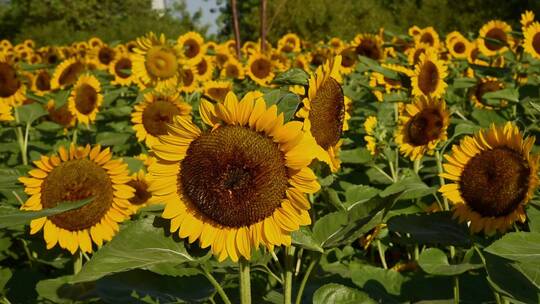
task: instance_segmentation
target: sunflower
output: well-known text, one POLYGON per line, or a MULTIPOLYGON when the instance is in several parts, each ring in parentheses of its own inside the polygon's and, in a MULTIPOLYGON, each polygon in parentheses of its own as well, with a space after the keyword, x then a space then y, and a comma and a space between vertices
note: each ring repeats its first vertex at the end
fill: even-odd
POLYGON ((197 64, 206 53, 206 49, 203 37, 199 33, 195 32, 189 32, 180 36, 177 41, 178 48, 182 50, 186 63, 192 65, 197 64))
POLYGON ((408 32, 409 36, 414 37, 419 36, 422 30, 421 29, 421 28, 415 25, 412 25, 408 30, 408 32))
POLYGON ((354 38, 354 42, 355 50, 356 54, 370 58, 374 60, 384 60, 384 52, 382 46, 383 42, 381 38, 377 35, 367 34, 359 34, 354 38))
POLYGON ((449 39, 447 43, 447 48, 452 57, 459 59, 466 59, 469 53, 470 43, 466 38, 461 35, 462 34, 457 33, 454 37, 453 39, 449 39))
POLYGON ((420 159, 425 154, 432 154, 438 143, 443 142, 447 140, 447 128, 449 124, 449 113, 446 107, 444 100, 429 97, 419 96, 411 103, 402 108, 399 118, 399 123, 395 138, 395 140, 399 147, 400 152, 412 160, 420 159))
POLYGON ((253 81, 262 86, 268 86, 274 77, 273 66, 271 59, 265 55, 261 53, 254 53, 249 57, 246 69, 246 73, 253 81))
POLYGON ((413 96, 424 96, 441 97, 445 92, 447 85, 444 79, 447 75, 447 68, 443 61, 437 58, 437 54, 432 48, 420 56, 420 60, 415 68, 414 75, 411 77, 412 91, 413 96))
POLYGON ((215 62, 218 68, 222 68, 225 63, 229 61, 232 57, 234 57, 226 46, 221 45, 216 48, 215 53, 215 62))
POLYGON ((77 119, 77 121, 87 125, 96 120, 96 115, 103 101, 103 96, 101 92, 101 86, 98 79, 94 76, 90 75, 81 75, 74 87, 68 100, 68 109, 77 119))
MULTIPOLYGON (((324 47, 318 46, 309 54, 310 56, 310 61, 309 59, 310 64, 317 67, 323 64, 331 57, 331 53, 329 49, 324 47)), ((355 48, 351 46, 349 49, 349 53, 355 53, 350 55, 355 58, 354 59, 354 63, 356 63, 357 57, 357 55, 355 51, 355 48)))
POLYGON ((50 99, 46 106, 48 112, 48 116, 51 121, 60 125, 64 127, 65 131, 66 129, 74 126, 76 121, 76 116, 70 112, 68 107, 68 103, 66 103, 61 106, 57 108, 56 107, 54 100, 50 99))
POLYGON ((200 61, 195 67, 196 67, 197 78, 201 81, 206 81, 211 80, 213 75, 214 69, 214 61, 213 57, 209 56, 203 56, 200 61))
POLYGON ((420 56, 426 52, 428 50, 432 50, 433 48, 426 44, 420 43, 419 44, 415 44, 414 47, 407 49, 405 53, 407 55, 408 63, 412 66, 414 66, 418 64, 420 60, 420 56))
POLYGON ((181 73, 182 77, 182 83, 180 88, 179 89, 181 92, 192 93, 196 91, 199 87, 198 85, 199 81, 195 66, 188 68, 187 66, 183 68, 181 73))
POLYGON ((507 51, 509 46, 511 46, 512 40, 510 34, 512 28, 506 22, 498 20, 493 20, 481 27, 479 35, 480 37, 478 46, 481 53, 489 57, 501 54, 507 51))
MULTIPOLYGON (((488 105, 485 100, 483 96, 484 94, 504 89, 504 83, 496 78, 488 76, 483 78, 479 79, 477 85, 470 89, 469 94, 469 98, 476 108, 494 109, 493 105, 488 105)), ((499 107, 505 107, 507 104, 507 100, 500 100, 499 107)))
POLYGON ((342 78, 340 72, 341 60, 341 56, 336 56, 321 66, 316 70, 315 74, 310 77, 309 81, 307 97, 303 99, 302 106, 296 115, 304 120, 304 129, 312 134, 318 144, 322 149, 317 153, 316 157, 330 166, 332 172, 336 172, 340 166, 339 153, 342 142, 341 138, 342 132, 348 129, 348 120, 350 116, 348 109, 351 100, 345 97, 341 86, 342 78))
POLYGON ((26 98, 26 86, 22 83, 17 74, 17 67, 13 64, 4 56, 0 55, 0 103, 12 106, 15 105, 20 105, 26 98))
POLYGON ((278 50, 272 50, 270 53, 270 61, 272 62, 274 70, 279 72, 283 72, 289 69, 290 67, 290 62, 289 58, 286 54, 281 52, 278 50))
POLYGON ((429 45, 431 47, 438 48, 440 43, 439 36, 438 34, 433 27, 427 27, 425 28, 420 30, 420 32, 414 37, 416 44, 420 43, 429 45))
POLYGON ((133 64, 132 57, 131 53, 124 53, 118 52, 114 60, 110 63, 109 68, 109 73, 114 76, 114 80, 111 81, 111 85, 112 84, 123 86, 129 86, 134 83, 136 78, 134 73, 132 71, 133 64))
POLYGON ((289 33, 285 35, 278 41, 278 47, 279 51, 287 53, 299 53, 301 50, 301 44, 300 39, 296 34, 292 33, 289 33))
POLYGON ((44 70, 39 70, 35 72, 34 76, 32 79, 31 86, 33 93, 34 93, 39 96, 43 96, 51 90, 51 76, 49 72, 47 70, 43 69, 44 70))
POLYGON ((255 52, 257 52, 259 48, 258 47, 257 43, 253 41, 246 41, 243 45, 241 50, 244 55, 248 56, 255 52))
POLYGON ((228 92, 232 91, 232 83, 228 81, 207 81, 206 83, 205 81, 203 88, 204 94, 208 96, 214 100, 219 102, 223 102, 228 92))
POLYGON ((537 170, 540 156, 530 154, 535 141, 534 137, 523 138, 518 128, 509 122, 502 126, 492 125, 489 129, 480 131, 474 136, 466 136, 459 144, 452 147, 452 154, 445 155, 447 162, 443 166, 445 172, 440 175, 453 182, 440 187, 440 192, 454 204, 454 217, 458 218, 460 222, 470 221, 470 228, 473 233, 483 231, 488 234, 492 234, 498 231, 502 233, 509 229, 515 221, 525 222, 526 216, 524 208, 531 198, 538 184, 537 170))
POLYGON ((117 52, 116 50, 112 48, 105 44, 104 44, 100 46, 92 49, 91 53, 90 51, 90 56, 97 65, 97 68, 102 70, 106 70, 109 68, 109 64, 115 59, 117 52))
POLYGON ((88 40, 88 45, 92 48, 98 48, 105 44, 103 42, 99 37, 93 37, 88 40))
POLYGON ((59 148, 58 155, 49 156, 41 156, 40 160, 33 161, 37 168, 29 171, 29 177, 20 177, 19 181, 25 185, 25 192, 30 196, 20 208, 24 210, 40 210, 55 207, 61 202, 67 203, 93 197, 92 202, 80 208, 52 216, 32 220, 30 224, 30 233, 34 234, 43 229, 47 249, 52 249, 57 243, 62 248, 67 249, 73 254, 78 250, 89 253, 93 251, 92 241, 98 246, 102 245, 104 241, 109 241, 119 229, 118 223, 128 219, 131 213, 128 199, 133 196, 134 189, 124 184, 129 180, 127 165, 121 160, 112 160, 112 154, 108 148, 103 150, 98 146, 75 147, 71 145, 68 152, 63 146, 59 148))
POLYGON ((228 93, 225 103, 214 105, 205 100, 201 101, 200 112, 204 122, 210 126, 204 133, 187 118, 176 116, 168 134, 159 137, 160 143, 155 145, 153 149, 158 161, 148 169, 154 183, 150 190, 166 204, 162 217, 171 220, 171 232, 179 230, 179 236, 193 242, 198 239, 202 248, 211 247, 211 251, 222 261, 228 257, 235 262, 241 257, 250 259, 252 251, 262 245, 271 250, 277 245, 291 246, 291 232, 311 222, 309 214, 310 204, 304 193, 314 193, 320 188, 315 175, 309 167, 317 146, 312 137, 302 131, 302 124, 298 122, 283 123, 283 116, 274 105, 267 109, 264 100, 259 98, 255 102, 253 94, 247 94, 239 103, 234 93, 228 93))
POLYGON ((335 51, 337 52, 339 50, 343 48, 344 42, 338 37, 332 37, 328 42, 329 47, 335 51))
POLYGON ((297 54, 291 64, 291 67, 294 68, 298 68, 308 72, 311 70, 309 64, 307 57, 303 54, 297 54))
POLYGON ((150 86, 161 92, 175 89, 181 80, 179 61, 182 59, 182 54, 178 47, 170 45, 163 34, 158 37, 152 33, 147 34, 149 35, 137 39, 138 46, 134 51, 136 52, 132 59, 133 63, 132 71, 145 87, 150 86))
POLYGON ((1 101, 0 102, 0 121, 10 121, 14 120, 14 118, 12 114, 12 106, 8 104, 1 101))
POLYGON ((225 78, 238 79, 244 79, 245 75, 244 68, 241 63, 237 60, 233 58, 232 58, 226 63, 225 63, 221 71, 221 77, 225 78))
POLYGON ((525 37, 524 42, 524 50, 534 58, 536 59, 540 59, 540 23, 534 22, 528 27, 524 34, 525 37))
POLYGON ((342 57, 340 68, 340 73, 344 74, 348 74, 352 73, 355 69, 358 61, 358 56, 356 52, 354 47, 345 47, 337 53, 342 57))
POLYGON ((522 32, 525 33, 528 27, 532 24, 533 24, 535 17, 534 13, 531 11, 525 11, 525 12, 521 14, 521 18, 520 21, 522 28, 522 32))
POLYGON ((135 106, 131 116, 131 120, 133 124, 133 128, 139 141, 145 141, 147 146, 151 149, 157 142, 157 136, 167 134, 167 124, 173 123, 173 118, 177 115, 189 117, 191 113, 191 106, 183 101, 181 97, 177 94, 171 95, 157 95, 152 93, 148 93, 143 96, 143 101, 135 106))
POLYGON ((131 180, 125 184, 131 187, 135 190, 134 196, 129 199, 129 201, 135 211, 151 204, 160 203, 155 201, 155 197, 151 194, 153 193, 148 189, 151 187, 151 180, 149 180, 143 170, 139 170, 139 171, 131 176, 131 180))
POLYGON ((368 151, 369 151, 371 155, 375 155, 378 153, 376 139, 374 135, 375 132, 374 132, 377 125, 377 120, 376 116, 369 116, 364 123, 364 129, 366 133, 365 137, 364 135, 364 139, 366 142, 366 147, 368 151))
POLYGON ((51 88, 55 90, 60 89, 64 89, 69 87, 76 83, 79 76, 81 74, 87 69, 84 62, 78 59, 74 58, 70 58, 65 60, 57 66, 53 74, 51 81, 51 88))

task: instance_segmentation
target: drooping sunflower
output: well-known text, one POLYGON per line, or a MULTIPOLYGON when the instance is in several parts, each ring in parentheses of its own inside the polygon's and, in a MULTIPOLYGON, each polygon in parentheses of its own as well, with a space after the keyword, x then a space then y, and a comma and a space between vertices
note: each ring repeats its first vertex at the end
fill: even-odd
POLYGON ((525 33, 528 27, 532 24, 533 24, 535 17, 534 13, 531 11, 525 11, 525 12, 521 14, 521 18, 520 21, 522 28, 522 32, 525 33))
POLYGON ((415 39, 416 44, 420 43, 429 45, 431 47, 438 48, 440 43, 439 35, 438 34, 433 27, 427 27, 425 28, 420 30, 420 32, 414 37, 415 39))
POLYGON ((183 55, 180 49, 176 46, 170 45, 163 34, 158 37, 152 33, 137 39, 138 46, 134 51, 136 52, 132 59, 133 63, 132 71, 145 87, 155 87, 156 91, 163 92, 175 89, 181 80, 180 70, 180 61, 183 55))
POLYGON ((271 60, 265 55, 261 53, 254 53, 249 57, 246 69, 246 73, 253 81, 262 86, 268 86, 270 82, 274 78, 273 65, 271 60))
POLYGON ((376 139, 374 135, 374 132, 377 125, 377 120, 376 116, 369 116, 364 123, 364 129, 366 133, 365 137, 364 135, 364 139, 366 142, 366 147, 368 151, 369 151, 371 155, 375 155, 378 153, 377 148, 377 144, 376 139))
POLYGON ((215 63, 218 68, 222 68, 224 64, 230 60, 230 58, 234 57, 226 46, 220 45, 215 49, 215 57, 214 55, 215 63))
POLYGON ((145 141, 147 146, 151 149, 157 142, 157 136, 167 134, 167 124, 173 123, 173 118, 177 115, 189 117, 191 113, 191 106, 183 101, 179 94, 165 95, 146 93, 142 102, 134 106, 134 111, 132 112, 131 119, 138 141, 145 141))
POLYGON ((201 81, 207 81, 212 79, 213 74, 215 66, 214 63, 214 59, 210 56, 203 56, 200 61, 195 67, 196 67, 197 78, 201 81))
POLYGON ((395 140, 398 145, 401 153, 412 160, 420 159, 424 154, 432 154, 438 143, 443 142, 447 140, 447 128, 449 124, 449 114, 444 100, 429 97, 419 96, 411 103, 402 108, 399 118, 399 125, 395 136, 395 140))
POLYGON ((225 78, 238 79, 244 79, 245 75, 244 71, 244 67, 242 65, 238 60, 232 58, 226 63, 225 63, 221 71, 221 77, 225 78))
POLYGON ((300 39, 297 34, 292 33, 288 33, 283 36, 283 37, 279 39, 278 43, 278 47, 279 51, 287 53, 297 53, 301 51, 301 44, 300 39))
POLYGON ((250 259, 252 251, 262 245, 271 250, 276 246, 292 244, 290 233, 311 222, 309 215, 310 204, 304 193, 314 193, 320 188, 315 175, 309 167, 317 146, 312 137, 302 131, 302 124, 298 122, 283 123, 283 117, 275 105, 267 108, 264 101, 260 98, 255 101, 252 94, 247 94, 239 103, 234 93, 228 93, 225 103, 214 105, 205 100, 201 101, 200 112, 204 122, 210 126, 207 131, 202 131, 187 118, 176 116, 167 134, 159 137, 160 143, 155 145, 153 149, 158 161, 148 169, 153 181, 150 190, 166 204, 162 217, 171 220, 171 232, 179 231, 179 236, 193 242, 198 239, 202 248, 211 247, 211 251, 222 261, 228 257, 235 262, 241 257, 250 259))
POLYGON ((114 75, 114 80, 111 81, 111 85, 112 84, 123 86, 129 86, 134 83, 136 79, 136 75, 132 71, 133 66, 132 55, 129 53, 124 53, 118 52, 114 60, 110 63, 109 68, 109 74, 114 75))
POLYGON ((430 49, 420 56, 420 60, 415 69, 414 74, 411 78, 412 92, 413 96, 424 96, 441 97, 445 92, 447 85, 444 80, 447 75, 447 68, 445 63, 438 58, 436 51, 430 49))
POLYGON ((48 71, 44 69, 45 70, 39 70, 35 72, 32 83, 32 90, 36 95, 41 96, 45 95, 46 93, 50 92, 51 88, 51 76, 48 71))
POLYGON ((345 97, 341 86, 342 78, 340 72, 341 60, 341 56, 336 56, 319 67, 309 80, 307 97, 303 99, 302 106, 296 114, 299 117, 304 119, 304 129, 314 137, 317 143, 322 149, 318 151, 316 157, 329 165, 332 172, 336 172, 340 167, 339 151, 342 144, 341 136, 344 131, 348 129, 348 121, 350 117, 348 110, 351 100, 345 97))
POLYGON ((189 32, 182 35, 177 39, 177 44, 179 49, 182 50, 185 60, 187 64, 193 65, 197 64, 206 53, 206 48, 203 37, 199 33, 195 32, 189 32))
POLYGON ((525 38, 524 41, 524 50, 534 58, 536 59, 540 59, 540 23, 535 22, 528 26, 528 27, 524 34, 525 38))
POLYGON ((480 29, 478 44, 479 49, 484 55, 489 57, 501 54, 507 51, 509 46, 512 44, 512 40, 510 34, 512 30, 511 26, 506 23, 506 22, 498 20, 491 20, 480 29))
POLYGON ((76 116, 71 113, 68 108, 68 103, 66 103, 61 106, 57 108, 55 104, 54 100, 50 99, 46 106, 48 113, 48 117, 51 121, 60 125, 64 127, 64 130, 74 126, 76 121, 76 116))
POLYGON ((535 141, 534 137, 524 138, 517 127, 508 122, 503 126, 492 125, 489 129, 483 130, 472 136, 466 136, 459 144, 452 147, 452 153, 444 156, 448 163, 443 164, 444 172, 440 175, 452 182, 442 186, 439 191, 454 204, 454 217, 458 218, 460 222, 470 221, 470 230, 475 233, 481 231, 491 235, 497 231, 502 233, 509 229, 515 221, 525 222, 526 216, 524 208, 531 198, 538 184, 538 163, 540 156, 531 154, 531 150, 535 141))
POLYGON ((92 75, 81 75, 74 87, 68 100, 68 109, 76 118, 78 122, 88 125, 94 121, 101 105, 103 101, 103 96, 101 90, 101 86, 98 79, 92 75))
MULTIPOLYGON (((477 85, 471 88, 469 92, 469 97, 474 106, 478 108, 494 109, 494 105, 487 104, 483 96, 484 94, 500 90, 504 88, 504 83, 498 79, 494 77, 487 76, 479 79, 477 85)), ((498 107, 504 107, 508 104, 506 100, 501 100, 498 107)))
POLYGON ((252 41, 246 41, 243 45, 241 50, 244 55, 249 57, 250 54, 254 52, 257 52, 259 48, 256 42, 252 41))
POLYGON ((48 249, 53 248, 56 244, 74 254, 79 250, 89 253, 93 251, 92 242, 99 246, 105 241, 110 241, 119 229, 118 223, 128 219, 131 214, 129 199, 133 196, 134 189, 126 185, 129 180, 127 165, 120 159, 113 159, 109 148, 103 150, 98 146, 76 147, 72 144, 68 151, 63 147, 59 148, 58 155, 48 156, 41 156, 40 160, 34 162, 37 168, 30 170, 27 177, 20 177, 19 181, 25 185, 25 192, 30 196, 22 206, 22 210, 40 210, 55 207, 61 202, 67 203, 93 197, 92 201, 83 207, 52 216, 32 220, 30 224, 30 233, 35 234, 43 229, 44 238, 48 249))
POLYGON ((16 65, 12 64, 6 57, 0 55, 0 102, 11 106, 16 105, 20 105, 26 98, 26 87, 19 78, 16 65))
POLYGON ((53 90, 64 89, 70 87, 77 82, 77 80, 82 73, 85 72, 86 68, 85 64, 82 60, 75 58, 70 58, 65 60, 57 66, 53 74, 51 81, 51 86, 53 90))
POLYGON ((182 83, 179 89, 181 92, 192 93, 199 89, 199 81, 195 66, 190 67, 186 66, 182 69, 181 73, 182 79, 182 83))
POLYGON ((354 42, 355 50, 356 54, 370 58, 374 60, 384 60, 384 51, 382 46, 383 42, 381 38, 377 35, 367 34, 359 34, 354 38, 354 42))
POLYGON ((228 81, 208 81, 204 83, 203 88, 204 94, 208 96, 214 100, 220 102, 224 102, 226 95, 233 89, 233 85, 232 82, 228 81))
POLYGON ((0 101, 0 121, 10 121, 14 120, 14 118, 12 114, 12 107, 11 105, 4 102, 0 101))

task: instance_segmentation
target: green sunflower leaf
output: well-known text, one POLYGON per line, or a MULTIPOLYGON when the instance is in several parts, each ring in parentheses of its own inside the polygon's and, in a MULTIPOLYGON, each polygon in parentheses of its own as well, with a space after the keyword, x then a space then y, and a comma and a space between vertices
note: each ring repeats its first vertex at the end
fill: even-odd
POLYGON ((85 199, 73 202, 60 202, 57 206, 53 208, 49 208, 38 211, 23 211, 12 207, 8 207, 4 206, 0 207, 0 229, 9 227, 16 226, 28 223, 32 220, 38 218, 50 216, 68 211, 70 210, 79 208, 91 202, 94 199, 91 197, 85 199))
POLYGON ((315 239, 311 230, 307 227, 301 227, 299 230, 292 232, 291 236, 292 238, 292 243, 297 246, 310 250, 320 252, 324 252, 324 250, 320 245, 315 239))
POLYGON ((359 290, 339 284, 334 283, 330 283, 325 285, 321 287, 314 293, 313 298, 313 303, 316 304, 337 303, 344 304, 367 303, 378 303, 372 299, 365 293, 359 290))
POLYGON ((184 242, 176 239, 168 233, 168 229, 159 226, 162 222, 151 217, 132 222, 119 232, 112 241, 108 243, 93 255, 92 259, 86 263, 78 274, 73 278, 72 283, 92 281, 113 273, 122 272, 134 269, 146 269, 157 264, 169 263, 177 265, 186 262, 192 262, 197 260, 186 251, 184 242))
POLYGON ((277 75, 272 82, 273 84, 284 85, 300 85, 304 86, 308 84, 309 75, 304 71, 302 69, 296 68, 292 68, 282 73, 277 75))
POLYGON ((470 270, 475 269, 482 268, 483 266, 480 262, 480 264, 465 263, 450 265, 446 254, 442 250, 435 248, 430 248, 422 251, 418 260, 419 266, 426 272, 430 274, 437 275, 449 276, 458 275, 466 272, 470 270))
POLYGON ((521 262, 535 262, 540 261, 540 233, 536 232, 513 232, 505 235, 485 249, 488 252, 510 260, 521 262))
POLYGON ((38 103, 33 103, 31 104, 25 105, 18 107, 18 110, 19 120, 24 123, 29 124, 41 117, 46 115, 49 113, 42 107, 44 106, 38 103))

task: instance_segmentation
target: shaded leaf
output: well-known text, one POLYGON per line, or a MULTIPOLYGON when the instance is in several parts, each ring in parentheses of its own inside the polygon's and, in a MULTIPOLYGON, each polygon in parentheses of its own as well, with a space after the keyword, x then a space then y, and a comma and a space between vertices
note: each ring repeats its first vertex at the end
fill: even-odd
POLYGON ((292 238, 292 243, 297 246, 313 251, 324 252, 323 248, 322 248, 318 242, 314 239, 313 234, 309 228, 307 227, 301 227, 299 230, 292 232, 291 236, 292 238))
POLYGON ((534 262, 540 261, 540 233, 534 232, 513 232, 505 235, 500 239, 496 241, 484 250, 486 251, 504 258, 521 262, 534 262))
POLYGON ((345 286, 340 284, 331 283, 325 285, 321 287, 314 293, 313 298, 313 304, 325 304, 329 303, 344 304, 369 303, 378 303, 372 299, 365 293, 359 290, 345 286))
POLYGON ((435 248, 430 248, 422 251, 418 260, 419 266, 426 272, 430 274, 438 275, 442 275, 449 276, 458 275, 468 271, 468 270, 482 268, 483 266, 482 264, 460 263, 462 264, 450 265, 447 256, 442 250, 435 248))
POLYGON ((298 68, 292 68, 282 73, 277 75, 272 82, 272 83, 280 85, 300 85, 304 86, 308 84, 309 75, 303 70, 298 68))

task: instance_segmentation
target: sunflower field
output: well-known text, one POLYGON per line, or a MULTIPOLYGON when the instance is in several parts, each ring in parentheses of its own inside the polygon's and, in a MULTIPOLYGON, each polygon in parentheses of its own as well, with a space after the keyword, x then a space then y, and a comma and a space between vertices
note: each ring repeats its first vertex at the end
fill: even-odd
POLYGON ((173 37, 151 32, 132 41, 107 43, 98 37, 65 45, 38 45, 29 39, 17 44, 4 39, 0 43, 0 303, 482 303, 540 303, 540 195, 539 190, 540 136, 540 25, 532 11, 523 12, 518 29, 501 20, 492 20, 469 33, 451 32, 444 36, 431 27, 411 26, 406 34, 394 34, 382 29, 375 33, 358 33, 351 42, 337 37, 318 42, 303 40, 293 32, 276 41, 211 41, 194 31, 173 37))

